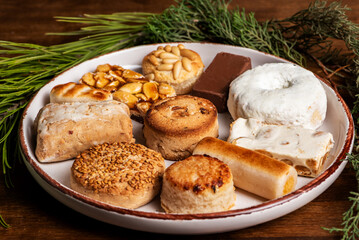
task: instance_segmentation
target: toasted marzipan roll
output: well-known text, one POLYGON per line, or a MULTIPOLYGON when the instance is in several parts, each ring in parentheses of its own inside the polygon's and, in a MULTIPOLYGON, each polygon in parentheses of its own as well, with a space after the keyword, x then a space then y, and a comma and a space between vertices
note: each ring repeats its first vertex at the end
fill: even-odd
POLYGON ((70 82, 69 83, 57 85, 51 90, 50 95, 50 103, 76 102, 99 101, 103 101, 112 100, 113 98, 111 93, 105 90, 97 89, 92 88, 85 84, 81 84, 70 82))
POLYGON ((255 151, 243 148, 222 140, 210 137, 208 137, 201 140, 195 148, 193 154, 207 155, 212 157, 217 158, 227 164, 230 168, 232 172, 235 186, 242 189, 268 199, 274 199, 287 194, 294 190, 297 182, 297 173, 294 168, 286 164, 275 159, 255 151))
POLYGON ((193 155, 181 161, 176 162, 166 169, 163 178, 163 182, 161 194, 161 207, 168 213, 208 213, 228 210, 234 206, 236 198, 234 185, 233 184, 233 177, 230 169, 226 164, 219 160, 211 157, 199 155, 193 155))
POLYGON ((107 142, 109 143, 116 142, 134 142, 132 131, 132 122, 130 118, 130 113, 127 105, 113 100, 114 101, 93 102, 50 103, 43 107, 38 114, 35 120, 37 135, 36 139, 37 141, 35 152, 37 159, 41 162, 54 162, 73 158, 83 151, 95 145, 107 142))

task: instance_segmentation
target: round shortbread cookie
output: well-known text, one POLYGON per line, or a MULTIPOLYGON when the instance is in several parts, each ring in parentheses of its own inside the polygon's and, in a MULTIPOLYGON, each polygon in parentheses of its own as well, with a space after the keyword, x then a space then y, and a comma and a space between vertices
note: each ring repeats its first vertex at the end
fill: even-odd
POLYGON ((185 95, 178 96, 164 99, 153 104, 145 116, 144 123, 143 133, 148 147, 156 151, 161 153, 164 158, 170 160, 181 160, 191 155, 194 148, 199 141, 205 137, 209 136, 216 137, 218 136, 218 126, 217 111, 214 105, 209 100, 197 97, 185 95))

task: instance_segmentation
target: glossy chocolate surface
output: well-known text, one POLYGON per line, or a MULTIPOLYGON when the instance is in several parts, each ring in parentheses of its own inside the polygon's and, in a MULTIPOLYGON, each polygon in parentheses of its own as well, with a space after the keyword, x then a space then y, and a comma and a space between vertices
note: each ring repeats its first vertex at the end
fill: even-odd
POLYGON ((230 83, 237 77, 241 74, 245 72, 246 70, 251 69, 251 59, 247 57, 224 52, 219 52, 215 57, 211 63, 200 77, 196 82, 192 90, 192 95, 208 99, 216 106, 218 112, 223 112, 227 111, 227 102, 229 87, 230 83))

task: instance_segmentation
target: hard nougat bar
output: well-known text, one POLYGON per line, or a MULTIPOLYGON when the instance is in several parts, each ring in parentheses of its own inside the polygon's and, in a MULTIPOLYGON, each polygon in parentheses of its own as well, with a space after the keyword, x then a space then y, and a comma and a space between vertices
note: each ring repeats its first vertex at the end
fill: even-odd
POLYGON ((247 57, 224 52, 219 52, 215 57, 211 63, 205 71, 196 82, 192 90, 192 95, 208 99, 216 106, 218 112, 225 112, 227 109, 227 102, 229 87, 230 83, 237 77, 241 74, 245 72, 246 70, 251 69, 251 59, 247 57))
POLYGON ((334 145, 333 135, 329 132, 320 131, 308 129, 297 126, 292 126, 273 124, 268 124, 262 121, 251 118, 247 119, 239 118, 230 125, 230 132, 228 142, 230 142, 241 147, 261 152, 286 163, 294 167, 300 176, 314 177, 318 176, 321 172, 324 164, 330 152, 334 145))

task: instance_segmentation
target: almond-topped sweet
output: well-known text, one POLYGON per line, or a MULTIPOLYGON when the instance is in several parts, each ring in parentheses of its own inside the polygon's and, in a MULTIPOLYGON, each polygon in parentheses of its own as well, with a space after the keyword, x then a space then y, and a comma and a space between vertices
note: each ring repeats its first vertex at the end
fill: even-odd
POLYGON ((180 160, 190 156, 196 144, 203 138, 207 136, 218 137, 218 126, 217 111, 214 105, 209 100, 188 95, 181 95, 179 96, 164 99, 153 104, 150 109, 145 115, 143 133, 146 140, 146 145, 150 148, 160 152, 164 158, 171 160, 180 160))
POLYGON ((203 71, 204 65, 199 54, 193 50, 187 49, 183 44, 179 44, 175 46, 168 45, 164 46, 160 46, 143 58, 142 65, 143 74, 149 79, 162 83, 167 83, 173 87, 177 94, 185 94, 190 92, 194 84, 203 71))
POLYGON ((125 84, 134 82, 139 83, 147 82, 148 80, 141 74, 136 72, 129 69, 125 69, 122 67, 117 65, 103 64, 98 66, 94 72, 89 72, 83 75, 83 76, 80 80, 80 82, 99 89, 103 89, 112 92, 116 91, 125 84))
POLYGON ((106 64, 98 66, 94 72, 88 72, 80 79, 80 83, 83 83, 95 88, 106 90, 112 93, 113 99, 125 103, 129 106, 132 115, 143 117, 149 108, 155 101, 176 95, 174 88, 165 83, 159 83, 148 79, 141 74, 129 69, 125 69, 121 66, 106 64))
POLYGON ((159 193, 163 175, 165 168, 165 163, 163 157, 158 153, 139 144, 115 142, 111 144, 107 143, 95 146, 83 152, 77 156, 71 168, 71 188, 78 192, 97 200, 118 206, 128 208, 137 208, 149 202, 159 193))

